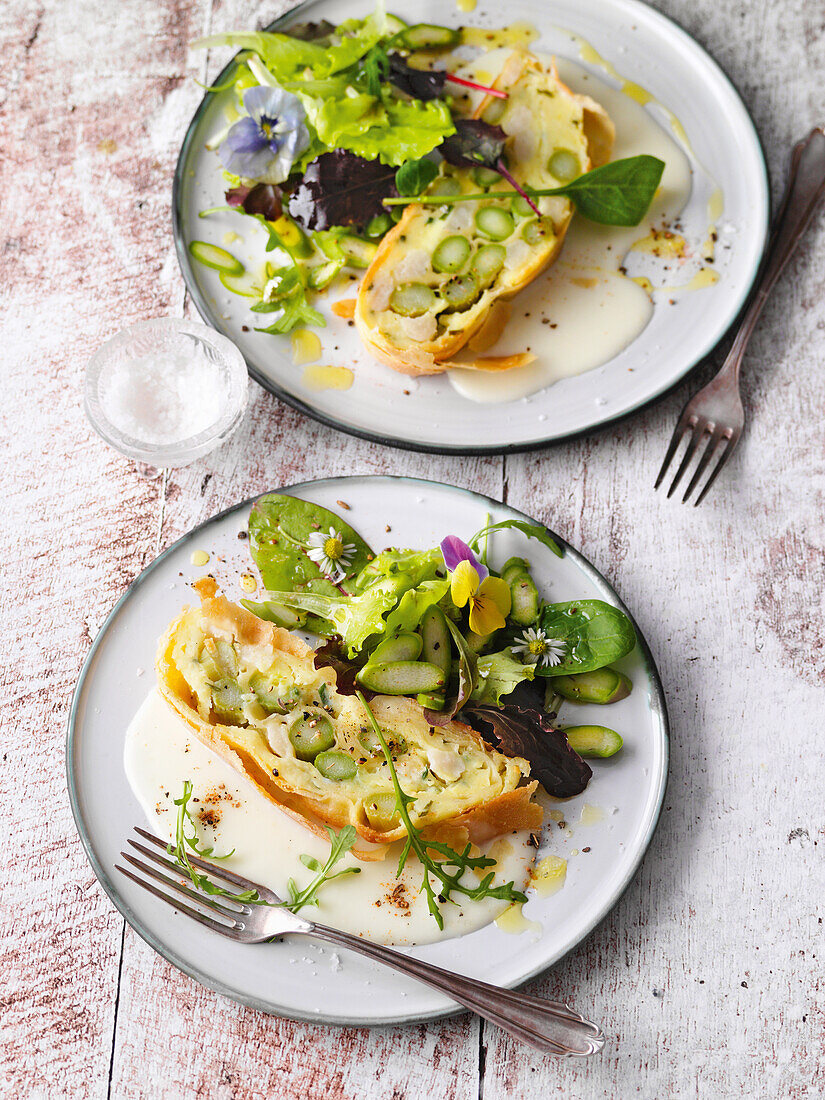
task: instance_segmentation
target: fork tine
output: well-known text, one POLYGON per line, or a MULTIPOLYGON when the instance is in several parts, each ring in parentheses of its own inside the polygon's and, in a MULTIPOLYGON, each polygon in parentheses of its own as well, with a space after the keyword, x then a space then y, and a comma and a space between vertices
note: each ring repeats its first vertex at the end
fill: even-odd
POLYGON ((654 491, 658 489, 685 433, 691 418, 684 409, 675 428, 663 462, 656 480, 654 487, 654 491))
POLYGON ((702 501, 735 447, 741 434, 741 429, 734 432, 729 436, 726 436, 726 445, 724 450, 720 455, 719 459, 716 466, 710 475, 694 504, 694 507, 698 506, 702 501))
POLYGON ((701 456, 694 473, 682 498, 682 503, 686 502, 695 488, 722 440, 725 436, 727 428, 719 426, 714 429, 701 456))
POLYGON ((116 869, 140 886, 155 896, 208 928, 234 940, 238 940, 238 934, 232 929, 193 909, 181 901, 172 898, 150 883, 123 867, 115 865, 116 869))
MULTIPOLYGON (((230 883, 244 890, 260 890, 259 885, 227 869, 208 862, 193 854, 187 853, 187 857, 192 865, 211 874, 215 877, 230 883)), ((135 826, 135 831, 143 838, 166 852, 167 844, 151 833, 140 827, 135 826)))
MULTIPOLYGON (((156 880, 165 884, 175 891, 208 908, 228 918, 234 922, 236 918, 249 912, 249 908, 232 910, 220 904, 209 896, 192 889, 175 879, 170 878, 153 867, 141 862, 129 854, 122 851, 121 856, 140 871, 156 880)), ((164 866, 178 875, 186 875, 182 869, 164 860, 157 860, 164 866)), ((129 843, 154 861, 154 854, 143 848, 130 839, 129 843)))
POLYGON ((706 433, 708 428, 707 421, 701 419, 694 425, 692 437, 689 442, 673 481, 667 493, 668 500, 673 495, 689 465, 695 455, 699 445, 706 433))

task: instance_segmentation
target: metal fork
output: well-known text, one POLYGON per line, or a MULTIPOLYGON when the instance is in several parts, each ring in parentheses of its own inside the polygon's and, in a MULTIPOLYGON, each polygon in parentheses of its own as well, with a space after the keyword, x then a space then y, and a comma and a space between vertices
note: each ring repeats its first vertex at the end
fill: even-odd
POLYGON ((807 227, 825 188, 825 134, 822 128, 816 128, 793 149, 785 194, 773 228, 764 263, 752 297, 730 350, 719 373, 686 404, 679 419, 654 487, 659 488, 683 438, 690 433, 690 440, 667 494, 668 498, 674 493, 702 442, 707 438, 707 444, 682 499, 685 503, 696 487, 719 447, 724 444, 717 463, 694 502, 697 507, 704 498, 739 440, 744 424, 744 414, 739 391, 740 367, 753 330, 770 293, 807 227))
POLYGON ((143 861, 124 851, 121 858, 147 878, 142 878, 121 865, 115 868, 147 891, 213 931, 239 943, 260 943, 289 934, 306 935, 349 949, 387 965, 438 990, 522 1042, 558 1057, 590 1055, 599 1051, 605 1042, 602 1030, 566 1005, 501 988, 450 972, 413 957, 298 917, 283 907, 281 900, 271 891, 228 870, 188 854, 189 862, 214 877, 225 888, 235 888, 239 891, 256 890, 267 905, 256 905, 207 895, 196 889, 182 869, 166 857, 167 845, 146 830, 134 828, 147 845, 130 838, 126 842, 144 857, 143 861))

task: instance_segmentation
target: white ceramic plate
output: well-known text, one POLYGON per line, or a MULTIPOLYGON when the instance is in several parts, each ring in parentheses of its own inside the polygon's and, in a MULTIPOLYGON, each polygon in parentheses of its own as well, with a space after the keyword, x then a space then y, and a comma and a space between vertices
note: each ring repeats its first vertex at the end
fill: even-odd
MULTIPOLYGON (((376 362, 365 352, 354 329, 331 315, 322 300, 319 308, 328 315, 328 328, 323 331, 324 363, 352 368, 356 377, 351 389, 310 392, 302 381, 302 369, 292 364, 289 340, 251 331, 257 322, 248 301, 226 292, 215 273, 190 260, 188 242, 204 238, 220 245, 224 233, 239 229, 239 216, 227 212, 199 221, 198 212, 224 203, 222 179, 216 155, 205 150, 204 143, 222 127, 222 94, 207 95, 193 120, 183 144, 176 173, 173 204, 176 245, 184 277, 201 317, 238 344, 255 379, 282 399, 323 422, 356 435, 412 449, 446 453, 486 453, 529 449, 594 429, 639 408, 670 388, 715 347, 737 316, 751 288, 764 247, 769 215, 769 194, 764 159, 754 126, 735 88, 708 54, 679 27, 639 0, 510 0, 505 9, 485 6, 466 16, 434 0, 422 0, 413 7, 401 0, 388 6, 410 20, 499 27, 503 22, 526 21, 541 31, 535 49, 574 59, 601 78, 618 85, 599 65, 582 58, 570 31, 582 37, 621 74, 649 91, 679 119, 689 140, 695 187, 681 220, 699 233, 707 230, 709 186, 718 185, 725 197, 720 222, 726 229, 724 245, 717 250, 718 285, 683 295, 676 309, 661 294, 647 328, 619 355, 595 370, 557 382, 534 396, 500 405, 480 404, 459 395, 444 376, 412 380, 376 362)), ((312 0, 295 8, 272 27, 300 19, 340 21, 372 10, 372 0, 312 0)), ((530 347, 540 354, 543 327, 537 323, 530 347)), ((667 129, 670 122, 652 105, 648 107, 667 129)))
MULTIPOLYGON (((190 601, 188 582, 205 571, 191 566, 192 550, 207 550, 219 564, 219 578, 235 578, 226 588, 229 598, 241 598, 239 574, 249 568, 248 543, 237 538, 246 527, 251 502, 245 502, 212 519, 174 544, 141 574, 113 610, 93 644, 78 683, 70 716, 67 753, 69 791, 76 823, 92 867, 108 895, 138 934, 173 964, 208 987, 254 1008, 294 1018, 355 1025, 405 1022, 446 1015, 457 1008, 447 997, 344 952, 341 970, 332 970, 329 956, 308 947, 304 940, 256 947, 236 945, 203 929, 114 872, 116 858, 134 824, 146 824, 123 771, 125 729, 150 688, 157 638, 182 605, 190 601)), ((611 761, 593 761, 594 777, 582 796, 559 804, 573 832, 569 837, 548 820, 544 843, 546 851, 568 859, 567 883, 554 897, 534 897, 523 907, 526 919, 540 923, 541 930, 512 935, 492 925, 460 938, 410 950, 436 964, 503 986, 516 986, 561 959, 608 913, 630 882, 652 837, 664 794, 668 761, 667 716, 657 671, 643 638, 637 647, 619 666, 635 683, 631 696, 610 708, 610 724, 625 734, 625 749, 611 761), (584 804, 597 807, 605 816, 594 824, 578 824, 584 804)), ((352 477, 306 483, 285 490, 335 510, 340 499, 352 506, 346 517, 376 549, 383 547, 389 522, 394 546, 434 546, 447 532, 467 536, 482 527, 488 511, 495 520, 526 517, 509 507, 476 494, 437 483, 405 478, 352 477)), ((491 550, 496 562, 515 554, 529 558, 541 592, 556 600, 596 597, 625 609, 611 587, 577 552, 566 545, 563 559, 517 532, 496 532, 491 550)), ((604 721, 602 708, 576 707, 577 721, 604 721)))

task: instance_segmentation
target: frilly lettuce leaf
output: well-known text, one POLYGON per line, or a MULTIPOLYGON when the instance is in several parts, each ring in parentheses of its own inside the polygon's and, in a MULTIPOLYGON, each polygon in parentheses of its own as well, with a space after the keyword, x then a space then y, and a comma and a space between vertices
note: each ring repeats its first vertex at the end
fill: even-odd
POLYGON ((354 587, 357 592, 363 591, 379 578, 402 575, 410 581, 410 588, 425 581, 437 579, 439 572, 443 575, 446 571, 440 549, 436 547, 426 551, 402 550, 386 550, 379 554, 363 568, 354 581, 354 587))
POLYGON ((254 51, 280 82, 292 79, 304 73, 308 68, 314 78, 328 77, 353 65, 379 41, 383 33, 376 20, 371 16, 363 21, 349 21, 340 25, 338 31, 343 33, 340 42, 329 47, 276 32, 233 32, 205 36, 192 43, 194 49, 227 46, 254 51))
POLYGON ((384 631, 389 636, 402 632, 414 631, 418 628, 424 611, 429 607, 440 602, 449 590, 450 584, 448 579, 418 582, 402 595, 395 610, 387 617, 384 631))
POLYGON ((385 97, 384 102, 387 119, 385 124, 372 127, 362 134, 344 136, 341 142, 343 146, 368 159, 379 158, 385 165, 400 166, 409 160, 421 158, 438 146, 446 136, 453 132, 454 126, 447 104, 437 100, 428 102, 395 100, 385 97))
POLYGON ((503 696, 512 692, 520 682, 534 679, 536 669, 534 665, 521 663, 508 649, 478 657, 478 682, 471 698, 473 703, 498 706, 503 696))

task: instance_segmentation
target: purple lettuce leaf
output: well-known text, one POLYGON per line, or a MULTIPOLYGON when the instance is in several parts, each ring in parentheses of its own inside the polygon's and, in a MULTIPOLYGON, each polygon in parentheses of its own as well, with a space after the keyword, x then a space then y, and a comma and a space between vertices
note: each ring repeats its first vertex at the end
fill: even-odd
POLYGON ((550 796, 567 799, 584 791, 592 775, 591 767, 569 746, 564 732, 552 725, 550 717, 537 708, 508 703, 498 707, 486 705, 464 706, 461 717, 484 737, 497 743, 496 747, 507 756, 523 756, 531 763, 531 778, 537 779, 550 796))

